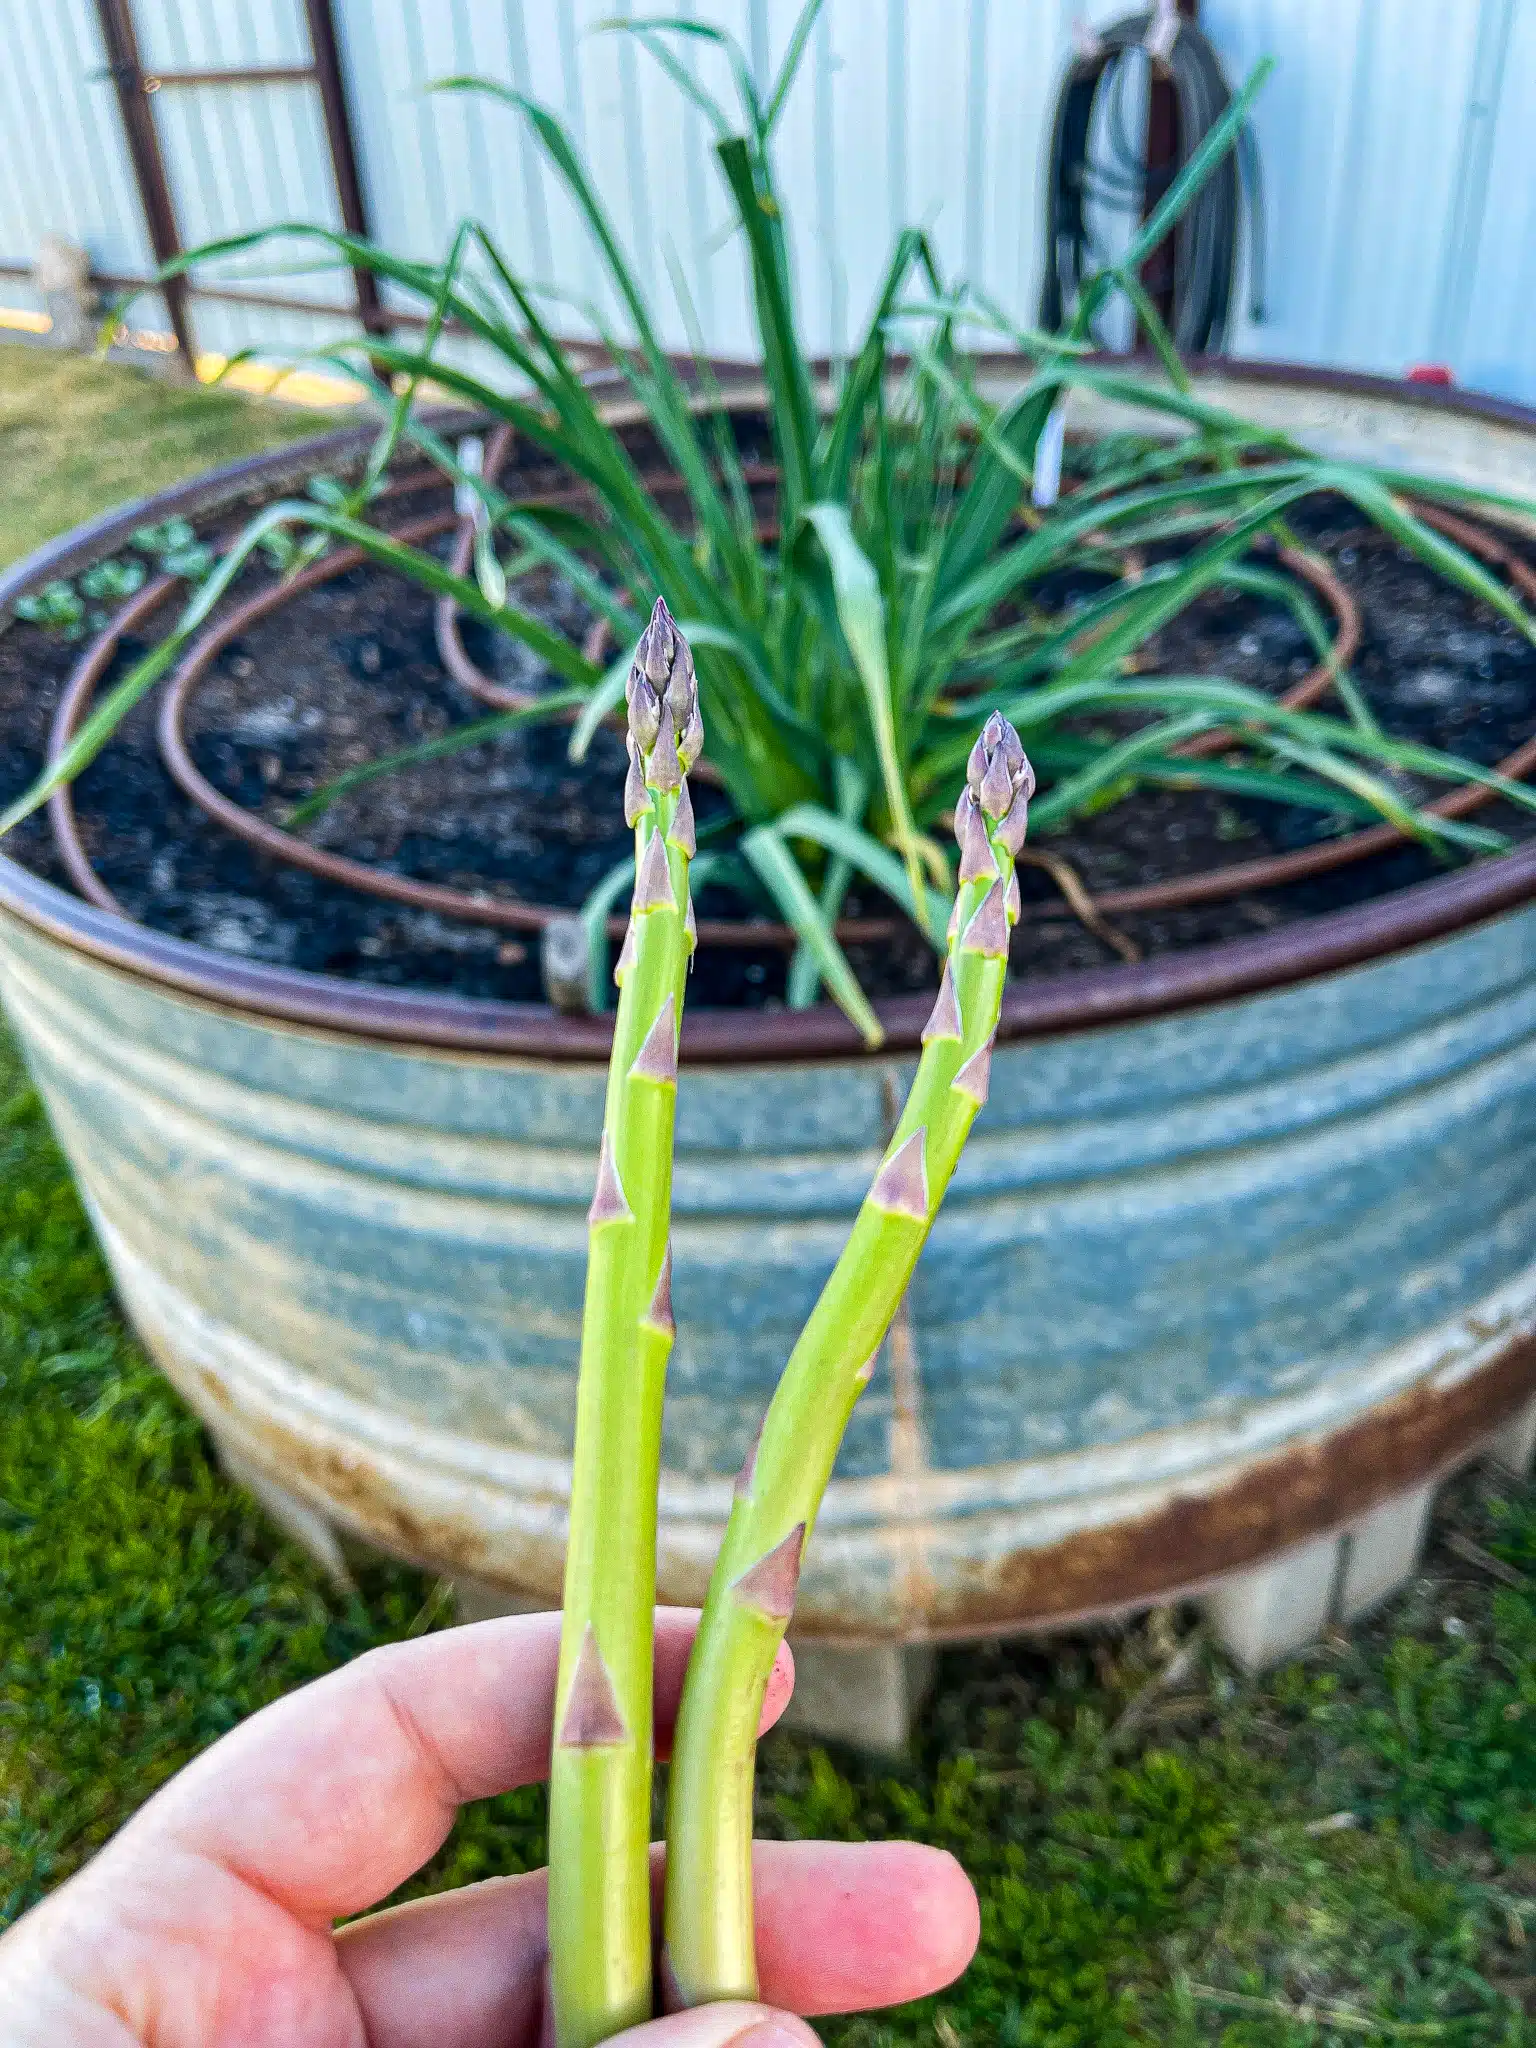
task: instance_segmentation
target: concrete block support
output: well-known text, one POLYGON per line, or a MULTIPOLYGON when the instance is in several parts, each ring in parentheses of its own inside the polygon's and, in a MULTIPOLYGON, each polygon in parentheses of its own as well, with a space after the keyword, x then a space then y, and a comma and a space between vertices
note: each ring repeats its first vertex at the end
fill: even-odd
POLYGON ((353 1583, 336 1531, 326 1517, 308 1502, 281 1486, 239 1451, 220 1439, 216 1439, 219 1462, 232 1481, 250 1492, 283 1533, 305 1550, 318 1564, 335 1585, 349 1590, 353 1583))
POLYGON ((1326 1535, 1303 1544, 1250 1569, 1227 1575, 1204 1595, 1201 1603, 1214 1634, 1237 1662, 1250 1672, 1258 1672, 1306 1646, 1320 1635, 1332 1617, 1339 1567, 1341 1538, 1326 1535))
POLYGON ((916 1718, 932 1689, 937 1665, 936 1653, 928 1647, 893 1644, 850 1648, 816 1639, 791 1639, 796 1665, 795 1690, 782 1725, 819 1738, 843 1742, 868 1751, 892 1754, 905 1750, 916 1718))
POLYGON ((1415 1574, 1422 1553, 1435 1494, 1435 1483, 1428 1483, 1390 1498, 1354 1525, 1345 1538, 1344 1562, 1339 1584, 1337 1619, 1347 1624, 1362 1616, 1404 1585, 1415 1574))
POLYGON ((1536 1455, 1536 1397, 1532 1397, 1501 1429, 1492 1441, 1490 1453, 1495 1463, 1518 1478, 1525 1478, 1530 1474, 1536 1455))

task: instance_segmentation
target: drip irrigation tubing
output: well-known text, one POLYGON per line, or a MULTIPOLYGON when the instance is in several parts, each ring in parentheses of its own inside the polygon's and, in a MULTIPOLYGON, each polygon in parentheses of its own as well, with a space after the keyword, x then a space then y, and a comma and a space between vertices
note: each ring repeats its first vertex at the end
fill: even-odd
MULTIPOLYGON (((158 744, 166 769, 182 792, 209 817, 264 854, 343 887, 469 923, 524 932, 539 931, 571 910, 417 880, 311 843, 225 797, 197 770, 183 727, 195 691, 222 648, 296 596, 368 562, 366 550, 346 547, 244 599, 196 639, 162 690, 157 723, 158 744)), ((1109 917, 1194 906, 1306 880, 1405 844, 1406 834, 1384 823, 1309 846, 1192 875, 1084 896, 1088 913, 1067 902, 1092 930, 1109 917)), ((92 641, 69 676, 53 720, 45 758, 53 766, 69 745, 126 635, 138 631, 174 594, 181 579, 163 574, 147 582, 92 641)), ((1361 631, 1358 607, 1329 563, 1307 551, 1284 549, 1280 558, 1322 596, 1336 614, 1337 634, 1325 657, 1278 700, 1289 708, 1304 708, 1324 695, 1358 648, 1361 631)), ((134 921, 95 871, 83 842, 69 784, 50 796, 47 815, 61 862, 80 896, 101 908, 134 921)), ((1479 522, 1417 503, 1416 514, 1509 576, 1526 597, 1536 603, 1536 570, 1479 522)), ((537 700, 533 693, 506 692, 503 700, 483 695, 499 687, 472 663, 464 649, 452 600, 439 600, 436 616, 439 650, 455 679, 485 701, 516 709, 537 700)), ((732 949, 793 950, 799 939, 790 926, 770 921, 701 919, 699 944, 732 949)), ((414 545, 454 531, 454 561, 473 547, 473 520, 444 509, 389 529, 391 538, 414 545)), ((1460 820, 1495 799, 1497 791, 1470 783, 1425 806, 1433 815, 1460 820)), ((888 941, 902 929, 902 917, 841 919, 835 929, 844 944, 888 941)), ((1495 764, 1497 774, 1514 781, 1536 769, 1535 737, 1495 764)), ((432 472, 419 470, 388 485, 384 495, 407 495, 436 480, 432 472)), ((1230 734, 1211 733, 1180 748, 1185 756, 1215 752, 1232 743, 1230 734)), ((606 921, 610 937, 622 937, 627 919, 617 914, 606 921)), ((758 465, 752 484, 773 483, 771 465, 758 465)), ((500 467, 506 450, 489 450, 500 467)))

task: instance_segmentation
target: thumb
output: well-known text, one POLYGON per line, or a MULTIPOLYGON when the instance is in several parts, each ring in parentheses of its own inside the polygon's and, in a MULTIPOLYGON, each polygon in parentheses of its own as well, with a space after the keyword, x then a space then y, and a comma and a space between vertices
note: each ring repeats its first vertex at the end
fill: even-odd
POLYGON ((608 2048, 819 2048, 819 2038, 802 2019, 769 2006, 743 2001, 728 2001, 704 2005, 640 2025, 612 2038, 608 2048))

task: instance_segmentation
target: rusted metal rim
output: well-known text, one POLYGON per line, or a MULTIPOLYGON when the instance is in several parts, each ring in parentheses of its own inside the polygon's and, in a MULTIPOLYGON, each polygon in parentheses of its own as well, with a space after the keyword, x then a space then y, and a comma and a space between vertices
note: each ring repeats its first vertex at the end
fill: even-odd
MULTIPOLYGON (((392 1041, 578 1061, 606 1059, 612 1019, 560 1017, 543 1006, 404 991, 246 962, 139 926, 31 874, 0 853, 0 909, 84 955, 215 1004, 300 1025, 392 1041)), ((1330 973, 1427 942, 1523 905, 1536 897, 1536 844, 1353 909, 1220 946, 1011 987, 1005 998, 999 1034, 1006 1039, 1081 1030, 1228 1000, 1330 973)), ((145 521, 260 502, 282 483, 355 458, 372 445, 372 427, 321 436, 238 463, 117 509, 50 543, 0 575, 0 612, 25 593, 115 550, 145 521)), ((683 1054, 696 1062, 727 1063, 850 1056, 863 1050, 859 1036, 835 1007, 825 1004, 804 1012, 689 1012, 684 1024, 683 1054)), ((1239 382, 1312 388, 1508 425, 1536 437, 1536 411, 1513 402, 1444 388, 1273 363, 1237 363, 1217 358, 1192 366, 1239 382)), ((891 1051, 914 1050, 931 1002, 927 996, 878 1003, 891 1051)), ((1016 358, 999 355, 979 359, 984 367, 1015 368, 1016 358)))

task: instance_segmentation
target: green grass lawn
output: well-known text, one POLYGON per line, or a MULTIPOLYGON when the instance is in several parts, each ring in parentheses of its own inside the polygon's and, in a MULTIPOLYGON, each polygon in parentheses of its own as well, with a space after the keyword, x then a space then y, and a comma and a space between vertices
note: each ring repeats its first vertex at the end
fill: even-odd
MULTIPOLYGON (((1536 1490, 1477 1470, 1449 1490, 1424 1574, 1381 1617, 1256 1685, 1242 1680, 1173 1613, 1038 1648, 983 1648, 949 1654, 910 1759, 873 1765, 780 1732, 763 1745, 763 1831, 852 1837, 910 1833, 954 1849, 983 1894, 984 1947, 966 1981, 930 2005, 826 2028, 846 2048, 910 2042, 1080 2048, 1146 2043, 1258 2048, 1430 2040, 1487 2048, 1536 2043, 1536 1490)), ((338 1594, 217 1471, 205 1437, 126 1334, 64 1167, 12 1053, 0 1042, 0 1925, 86 1857, 165 1775, 262 1703, 375 1643, 443 1624, 443 1590, 399 1567, 363 1568, 355 1595, 338 1594)), ((57 492, 33 357, 0 348, 0 422, 10 417, 12 372, 32 388, 35 426, 5 467, 0 535, 24 516, 37 534, 98 509, 147 466, 107 449, 91 496, 84 430, 68 424, 69 481, 57 492)), ((55 404, 81 387, 92 417, 133 418, 147 436, 166 406, 186 466, 253 447, 288 418, 143 384, 115 368, 49 363, 55 404), (219 421, 192 421, 183 407, 219 404, 219 421)), ((430 1886, 526 1866, 542 1857, 542 1799, 526 1792, 469 1811, 424 1882, 430 1886)))
POLYGON ((113 363, 91 361, 19 342, 0 343, 0 566, 116 503, 147 494, 201 470, 260 451, 276 443, 325 431, 335 417, 240 397, 236 393, 171 384, 158 375, 113 363))

